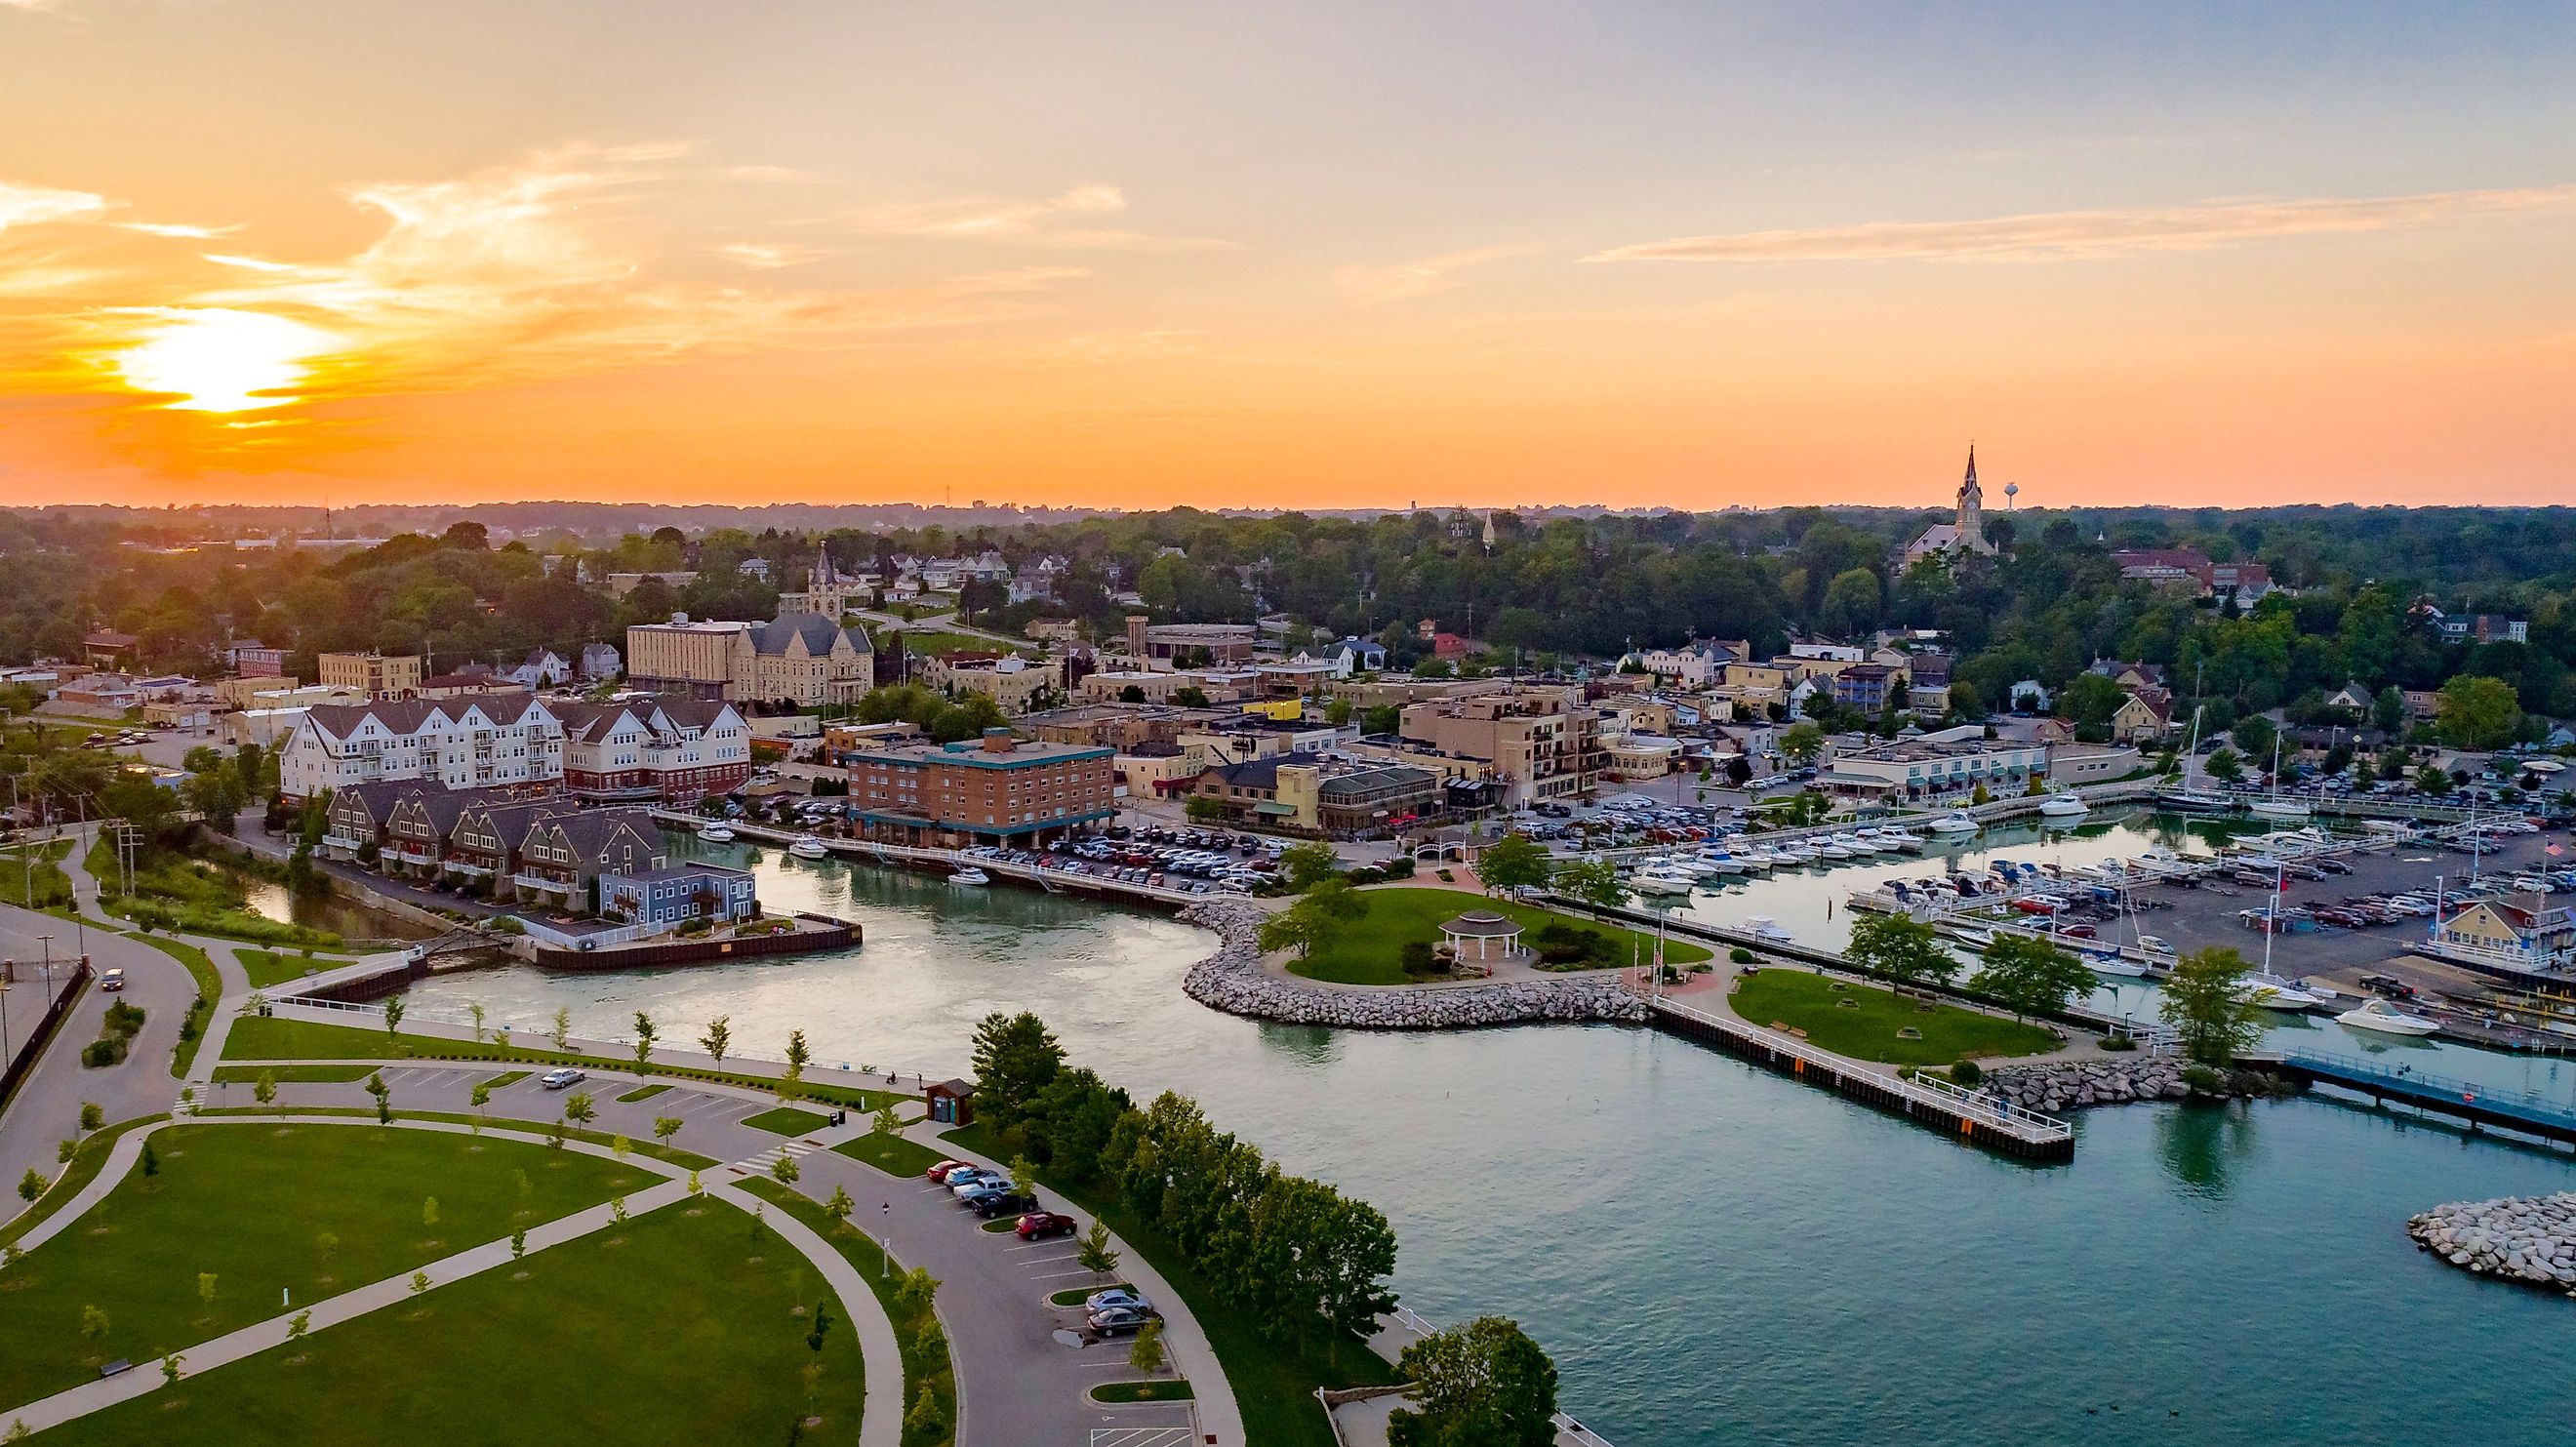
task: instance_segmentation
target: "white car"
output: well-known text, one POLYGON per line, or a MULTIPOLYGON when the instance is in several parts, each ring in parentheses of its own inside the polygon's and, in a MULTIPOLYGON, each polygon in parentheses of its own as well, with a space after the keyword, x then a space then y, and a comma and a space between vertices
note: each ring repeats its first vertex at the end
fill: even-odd
POLYGON ((586 1073, 580 1070, 566 1067, 551 1071, 540 1077, 540 1083, 543 1088, 550 1091, 565 1089, 586 1079, 586 1073))

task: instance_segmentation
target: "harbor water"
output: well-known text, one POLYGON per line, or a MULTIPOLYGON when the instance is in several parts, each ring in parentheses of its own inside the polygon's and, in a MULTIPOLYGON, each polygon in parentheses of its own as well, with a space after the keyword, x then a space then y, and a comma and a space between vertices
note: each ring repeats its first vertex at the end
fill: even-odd
MULTIPOLYGON (((567 1006, 578 1032, 617 1038, 641 1009, 676 1043, 727 1014, 738 1051, 773 1054, 800 1027, 823 1063, 961 1072, 973 1022, 989 1010, 1036 1010, 1081 1061, 1141 1093, 1177 1088, 1291 1169, 1324 1177, 1387 1211, 1403 1244, 1397 1279, 1408 1303, 1437 1321, 1498 1312, 1519 1318, 1558 1358, 1566 1407, 1620 1446, 2048 1442, 2255 1444, 2560 1441, 2576 1404, 2576 1301, 2472 1278, 2416 1252, 2403 1219, 2439 1201, 2576 1188, 2570 1157, 2317 1096, 2223 1107, 2132 1106, 2083 1114, 2074 1163, 2040 1168, 1996 1157, 1670 1036, 1606 1025, 1413 1035, 1260 1025, 1198 1007, 1178 987, 1211 937, 1165 918, 1020 889, 966 889, 869 865, 795 860, 768 849, 753 867, 773 908, 820 908, 864 923, 866 946, 842 956, 553 977, 524 967, 432 978, 411 994, 418 1005, 457 1010, 476 1001, 524 1033, 567 1006)), ((1938 871, 1931 855, 1760 880, 1696 906, 1726 923, 1763 913, 1819 943, 1844 919, 1841 898, 1872 870, 1903 877, 1938 871)), ((2074 864, 2173 838, 2143 817, 2043 842, 2035 829, 1969 847, 2074 864)), ((2455 1046, 2443 1072, 2576 1091, 2576 1062, 2523 1061, 2455 1046)), ((741 864, 754 850, 690 845, 705 856, 741 864)))

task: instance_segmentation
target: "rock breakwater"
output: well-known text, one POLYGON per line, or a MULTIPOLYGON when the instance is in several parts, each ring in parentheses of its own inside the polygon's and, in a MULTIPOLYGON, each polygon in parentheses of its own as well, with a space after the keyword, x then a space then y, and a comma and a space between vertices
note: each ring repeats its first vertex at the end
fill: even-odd
POLYGON ((2171 1057, 2129 1057, 1993 1067, 1985 1072, 1983 1084, 2020 1107, 2051 1112, 2140 1101, 2181 1100, 2196 1094, 2215 1096, 2261 1096, 2273 1091, 2272 1078, 2250 1071, 2202 1074, 2186 1079, 2187 1064, 2171 1057))
POLYGON ((1190 969, 1183 988, 1192 998, 1215 1009, 1249 1017, 1292 1023, 1375 1029, 1457 1029, 1540 1021, 1608 1021, 1643 1024, 1647 1016, 1646 1004, 1610 978, 1581 976, 1428 989, 1331 987, 1272 975, 1263 969, 1256 934, 1265 915, 1260 906, 1240 900, 1213 900, 1189 906, 1179 917, 1219 933, 1218 949, 1190 969))
POLYGON ((2471 1273, 2576 1293, 2576 1192, 2562 1192, 2546 1196, 2498 1198, 2484 1201, 2447 1203, 2409 1218, 2407 1231, 2420 1247, 2471 1273))

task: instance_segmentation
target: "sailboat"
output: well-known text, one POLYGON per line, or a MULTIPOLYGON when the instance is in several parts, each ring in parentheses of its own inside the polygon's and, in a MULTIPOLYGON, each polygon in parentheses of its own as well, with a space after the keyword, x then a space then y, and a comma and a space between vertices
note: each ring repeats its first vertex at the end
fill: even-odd
POLYGON ((2268 913, 2264 935, 2264 956, 2261 970, 2247 975, 2244 979, 2253 1003, 2264 1009, 2288 1012, 2299 1012, 2323 1006, 2327 998, 2309 991, 2296 982, 2274 974, 2271 967, 2273 942, 2277 935, 2284 883, 2283 874, 2275 860, 2275 875, 2266 909, 2268 913))
POLYGON ((2160 790, 2155 797, 2159 807, 2174 812, 2197 813, 2221 812, 2231 807, 2231 802, 2225 795, 2193 787, 2191 772, 2199 756, 2197 747, 2201 729, 2203 708, 2195 707, 2191 736, 2184 755, 2182 782, 2179 787, 2160 790))
POLYGON ((2276 731, 2270 790, 2266 796, 2253 801, 2248 807, 2253 814, 2269 818, 2305 819, 2311 816, 2307 805, 2294 799, 2282 799, 2279 792, 2280 770, 2280 741, 2276 731))

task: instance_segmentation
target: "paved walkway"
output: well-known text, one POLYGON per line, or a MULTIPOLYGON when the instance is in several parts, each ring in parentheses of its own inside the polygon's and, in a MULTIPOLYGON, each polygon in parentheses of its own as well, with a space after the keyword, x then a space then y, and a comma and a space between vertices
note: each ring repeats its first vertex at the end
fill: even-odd
MULTIPOLYGON (((900 1351, 890 1321, 872 1290, 837 1250, 799 1222, 783 1216, 768 1223, 798 1249, 832 1286, 859 1337, 868 1409, 863 1413, 858 1447, 898 1447, 904 1398, 900 1351)), ((41 1399, 9 1414, 34 1432, 165 1387, 158 1363, 142 1363, 132 1370, 41 1399)), ((139 1157, 146 1137, 173 1124, 161 1121, 120 1136, 100 1174, 64 1207, 21 1238, 21 1249, 33 1250, 73 1224, 124 1181, 139 1157)), ((290 1312, 186 1348, 180 1354, 191 1376, 280 1345, 289 1339, 289 1323, 298 1312, 290 1312)), ((404 1273, 310 1304, 310 1329, 317 1330, 402 1302, 412 1296, 412 1273, 404 1273)), ((524 1247, 533 1252, 587 1236, 616 1223, 616 1203, 604 1203, 527 1228, 524 1247)), ((421 1266, 433 1289, 516 1260, 506 1237, 421 1266)), ((663 1183, 623 1199, 630 1219, 688 1198, 687 1169, 637 1152, 626 1162, 667 1178, 663 1183)), ((210 1117, 204 1124, 268 1124, 376 1126, 371 1120, 300 1115, 210 1117)), ((473 1128, 457 1123, 397 1119, 395 1127, 469 1135, 473 1128)), ((717 1185, 708 1193, 748 1213, 761 1203, 733 1187, 717 1185)), ((566 1141, 563 1149, 613 1159, 612 1149, 582 1141, 566 1141)), ((541 1137, 486 1126, 494 1137, 542 1144, 541 1137)))

